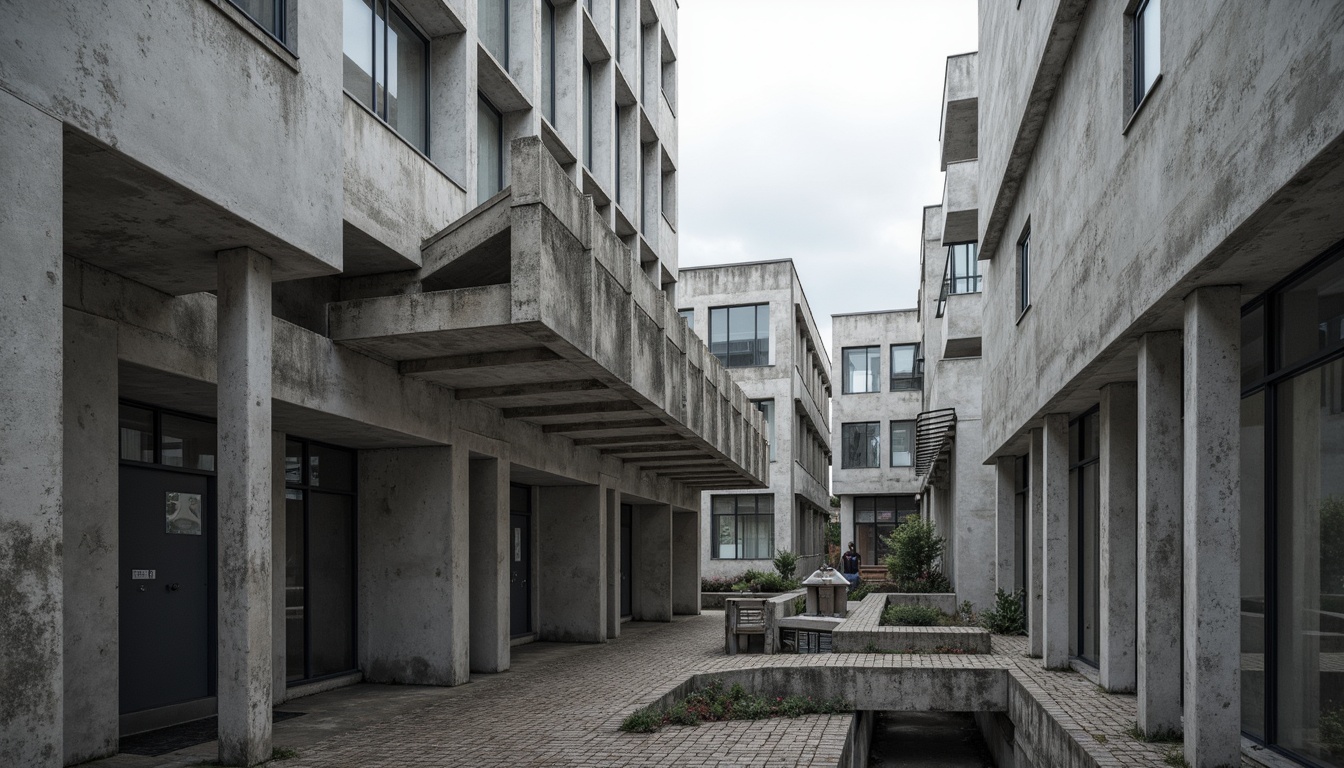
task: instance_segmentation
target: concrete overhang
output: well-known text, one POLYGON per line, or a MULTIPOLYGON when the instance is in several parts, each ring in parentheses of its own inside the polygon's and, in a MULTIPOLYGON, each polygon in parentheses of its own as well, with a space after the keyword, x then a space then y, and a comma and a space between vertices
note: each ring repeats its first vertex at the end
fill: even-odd
POLYGON ((946 66, 942 118, 941 151, 941 169, 946 170, 949 164, 978 158, 978 81, 977 52, 948 57, 946 66))
POLYGON ((402 374, 454 389, 457 400, 471 400, 499 410, 503 418, 525 421, 646 471, 692 487, 765 488, 769 464, 762 418, 699 339, 688 331, 657 286, 637 267, 636 258, 596 215, 591 198, 581 194, 536 137, 515 140, 512 146, 510 186, 428 241, 422 251, 424 266, 399 294, 338 302, 328 306, 329 333, 334 342, 396 364, 402 374))
POLYGON ((980 357, 982 349, 982 293, 967 293, 947 295, 944 313, 941 319, 943 346, 941 358, 946 358, 980 357))
POLYGON ((942 209, 944 219, 942 243, 948 245, 975 241, 978 236, 978 211, 979 207, 978 192, 978 160, 962 161, 946 165, 944 193, 942 209))

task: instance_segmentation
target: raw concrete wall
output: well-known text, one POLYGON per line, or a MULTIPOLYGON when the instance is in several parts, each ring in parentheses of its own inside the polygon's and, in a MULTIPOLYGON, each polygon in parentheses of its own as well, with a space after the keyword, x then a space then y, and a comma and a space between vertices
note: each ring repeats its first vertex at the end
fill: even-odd
POLYGON ((699 512, 695 510, 674 510, 672 514, 672 613, 679 615, 698 615, 700 611, 700 539, 699 512))
MULTIPOLYGON (((538 594, 538 639, 555 641, 599 643, 606 641, 606 574, 605 527, 600 486, 558 486, 537 488, 539 506, 535 515, 538 557, 534 570, 538 594)), ((664 583, 670 588, 670 573, 664 583)))
POLYGON ((360 656, 366 679, 375 682, 446 685, 465 683, 469 678, 467 563, 468 518, 465 488, 468 466, 466 457, 454 455, 457 449, 436 447, 363 451, 359 457, 360 531, 359 588, 360 656))
POLYGON ((64 654, 64 763, 72 764, 112 754, 118 749, 119 625, 118 568, 119 544, 119 495, 116 324, 67 309, 65 314, 64 391, 64 512, 63 516, 64 654))
POLYGON ((951 574, 958 601, 970 600, 978 612, 994 606, 996 546, 995 467, 981 463, 979 453, 974 448, 980 444, 981 421, 977 419, 959 420, 956 426, 956 441, 952 456, 955 479, 952 490, 953 502, 951 525, 955 533, 952 541, 954 570, 951 574))
POLYGON ((507 463, 495 458, 475 458, 470 461, 469 476, 469 504, 470 572, 469 576, 470 626, 470 669, 476 672, 502 672, 510 667, 510 649, 509 476, 507 463))
POLYGON ((632 606, 634 619, 644 621, 670 621, 673 615, 672 580, 673 571, 672 552, 672 512, 670 507, 663 505, 636 505, 632 516, 633 560, 632 606))

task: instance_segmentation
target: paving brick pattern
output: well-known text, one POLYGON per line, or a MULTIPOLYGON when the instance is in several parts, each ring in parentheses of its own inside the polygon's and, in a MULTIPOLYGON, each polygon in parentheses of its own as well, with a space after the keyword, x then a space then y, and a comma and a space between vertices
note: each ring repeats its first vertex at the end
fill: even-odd
MULTIPOLYGON (((1044 706, 1104 766, 1161 766, 1169 745, 1144 744, 1126 733, 1136 719, 1135 696, 1106 694, 1077 672, 1048 672, 1026 656, 1026 638, 994 637, 992 655, 838 653, 814 655, 723 655, 723 613, 712 610, 699 617, 680 617, 671 624, 626 623, 620 639, 604 645, 538 644, 516 648, 512 672, 474 676, 472 684, 451 688, 361 685, 293 701, 280 708, 309 714, 275 725, 275 744, 298 749, 299 757, 275 764, 284 768, 378 768, 430 766, 836 766, 851 722, 848 715, 704 724, 698 727, 668 727, 652 735, 625 734, 616 729, 625 715, 657 699, 693 674, 765 666, 896 666, 1007 668, 1044 706)), ((93 764, 103 768, 152 768, 195 764, 214 753, 214 745, 204 745, 163 759, 123 755, 93 764)))

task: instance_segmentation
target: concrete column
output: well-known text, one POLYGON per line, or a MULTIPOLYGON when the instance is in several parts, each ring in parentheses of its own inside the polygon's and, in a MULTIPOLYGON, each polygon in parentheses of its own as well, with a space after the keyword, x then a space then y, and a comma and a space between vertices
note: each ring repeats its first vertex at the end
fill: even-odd
POLYGON ((63 616, 62 571, 62 324, 62 140, 60 123, 0 89, 0 330, 0 449, 0 594, 6 595, 0 627, 0 753, 17 766, 62 766, 63 616))
POLYGON ((1184 339, 1184 474, 1183 478, 1184 578, 1184 758, 1195 768, 1240 764, 1240 408, 1240 289, 1237 285, 1199 288, 1185 298, 1184 339))
POLYGON ((995 582, 996 588, 1010 594, 1014 591, 1015 553, 1015 457, 1000 457, 996 462, 996 491, 995 495, 996 513, 996 533, 995 537, 996 555, 995 582))
POLYGON ((119 500, 117 327, 113 322, 71 310, 65 310, 64 401, 64 495, 64 760, 68 765, 114 754, 118 747, 119 634, 118 561, 118 508, 119 500))
POLYGON ((360 657, 366 680, 374 682, 451 686, 469 682, 469 604, 467 574, 468 546, 467 451, 453 446, 361 451, 359 459, 359 585, 360 657))
POLYGON ((1101 686, 1110 692, 1132 692, 1135 687, 1135 669, 1137 566, 1136 494, 1137 470, 1136 385, 1130 382, 1108 384, 1101 389, 1100 409, 1099 518, 1100 567, 1099 630, 1099 678, 1101 686))
POLYGON ((272 359, 271 262, 267 257, 244 247, 218 253, 217 331, 218 335, 217 412, 218 416, 217 537, 218 569, 217 590, 219 762, 229 765, 253 766, 271 758, 272 661, 271 656, 272 547, 271 536, 272 493, 271 392, 272 359))
POLYGON ((620 635, 621 563, 620 511, 621 495, 617 485, 617 478, 603 475, 602 479, 606 533, 605 545, 606 553, 606 627, 608 639, 615 639, 620 635))
POLYGON ((1044 463, 1043 430, 1038 428, 1030 430, 1028 510, 1028 535, 1027 552, 1029 569, 1028 582, 1029 656, 1040 659, 1043 654, 1043 602, 1044 588, 1043 571, 1044 567, 1043 530, 1043 471, 1044 463))
POLYGON ((470 671, 475 672, 501 672, 510 668, 510 648, 509 476, 507 463, 495 458, 480 458, 469 461, 470 572, 468 577, 470 612, 470 671))
POLYGON ((672 613, 679 615, 700 615, 700 562, 699 511, 675 510, 672 512, 671 535, 672 581, 672 613))
POLYGON ((1070 663, 1069 640, 1070 621, 1069 600, 1069 454, 1068 447, 1069 425, 1068 413, 1053 413, 1045 416, 1043 432, 1042 491, 1042 525, 1043 547, 1042 577, 1043 595, 1042 626, 1042 656, 1044 666, 1049 669, 1067 669, 1070 663))
POLYGON ((606 641, 606 583, 605 518, 602 507, 603 495, 600 486, 559 486, 538 488, 537 538, 539 555, 536 570, 536 582, 539 586, 538 640, 600 643, 606 641))
POLYGON ((642 621, 670 621, 673 615, 672 584, 672 513, 670 505, 643 505, 635 507, 633 525, 633 618, 642 621))
POLYGON ((1144 334, 1138 346, 1136 499, 1138 552, 1137 631, 1136 678, 1138 728, 1150 736, 1181 733, 1181 725, 1182 506, 1182 430, 1181 421, 1182 339, 1179 331, 1144 334))

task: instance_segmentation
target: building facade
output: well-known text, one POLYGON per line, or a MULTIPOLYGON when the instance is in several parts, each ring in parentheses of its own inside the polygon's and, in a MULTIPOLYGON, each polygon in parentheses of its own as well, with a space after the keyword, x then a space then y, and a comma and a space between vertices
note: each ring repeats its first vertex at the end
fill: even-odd
MULTIPOLYGON (((1344 762, 1340 553, 1340 379, 1344 225, 1344 17, 1338 4, 1239 5, 1142 1, 1111 5, 980 2, 979 94, 958 109, 948 103, 946 132, 978 135, 977 226, 984 292, 984 459, 996 465, 998 521, 1001 564, 1023 556, 1012 540, 1025 535, 1032 650, 1051 668, 1077 667, 1109 690, 1137 692, 1139 728, 1147 734, 1184 732, 1184 758, 1195 768, 1241 764, 1244 744, 1313 766, 1344 762)), ((999 571, 1000 584, 1016 584, 1017 564, 999 571)))
POLYGON ((764 422, 713 354, 683 325, 668 299, 676 272, 676 3, 663 1, 155 0, 147 3, 59 2, 8 7, 0 66, 0 503, 0 754, 8 765, 62 766, 116 752, 119 735, 218 713, 221 762, 247 766, 270 758, 271 704, 358 680, 455 686, 475 672, 508 670, 511 644, 535 639, 599 643, 618 636, 623 618, 662 620, 699 610, 701 490, 763 487, 768 476, 764 422))
POLYGON ((703 493, 701 523, 701 567, 706 576, 735 576, 750 568, 773 572, 771 561, 778 551, 789 550, 799 555, 798 573, 806 574, 820 566, 825 554, 825 526, 829 511, 830 431, 828 417, 831 396, 830 359, 820 339, 812 312, 791 259, 682 269, 678 286, 678 309, 690 328, 709 343, 709 349, 763 417, 770 446, 768 488, 738 492, 712 491, 703 493))

